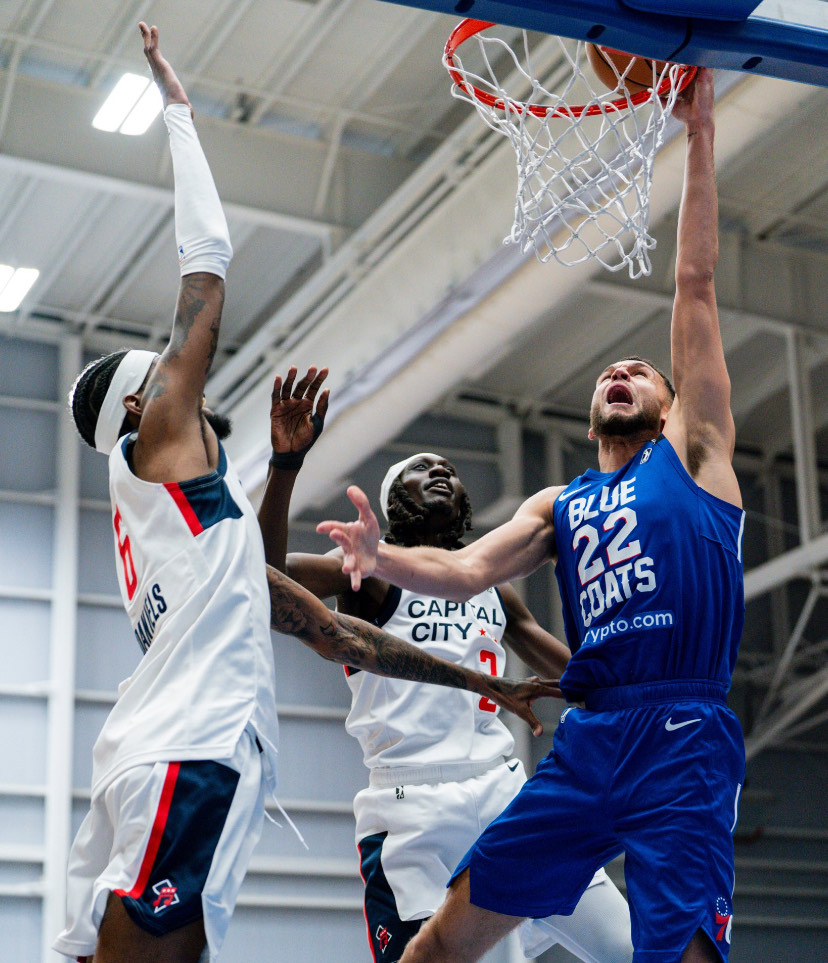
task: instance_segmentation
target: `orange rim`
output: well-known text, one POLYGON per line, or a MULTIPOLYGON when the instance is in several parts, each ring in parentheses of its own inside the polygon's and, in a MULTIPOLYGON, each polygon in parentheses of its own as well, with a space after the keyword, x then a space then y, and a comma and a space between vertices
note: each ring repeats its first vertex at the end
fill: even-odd
MULTIPOLYGON (((495 23, 466 18, 452 32, 445 46, 443 60, 454 84, 473 98, 497 110, 504 111, 508 109, 519 114, 528 113, 539 118, 551 117, 574 118, 598 115, 611 108, 622 110, 644 103, 652 97, 651 89, 618 98, 606 104, 548 106, 532 105, 514 101, 506 102, 469 82, 458 70, 453 59, 454 53, 469 38, 495 25, 495 23)), ((678 92, 686 88, 696 75, 698 68, 694 66, 681 65, 677 86, 678 92)), ((659 98, 669 93, 672 87, 672 80, 666 75, 655 92, 659 98)))

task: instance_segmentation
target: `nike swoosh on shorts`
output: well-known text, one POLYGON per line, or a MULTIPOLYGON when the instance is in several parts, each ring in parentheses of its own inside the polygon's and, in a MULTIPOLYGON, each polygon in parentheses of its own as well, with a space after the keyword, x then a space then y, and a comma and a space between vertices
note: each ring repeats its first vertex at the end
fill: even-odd
POLYGON ((700 722, 701 718, 692 719, 677 723, 672 723, 672 718, 669 718, 665 724, 665 729, 668 731, 673 731, 694 723, 700 722))

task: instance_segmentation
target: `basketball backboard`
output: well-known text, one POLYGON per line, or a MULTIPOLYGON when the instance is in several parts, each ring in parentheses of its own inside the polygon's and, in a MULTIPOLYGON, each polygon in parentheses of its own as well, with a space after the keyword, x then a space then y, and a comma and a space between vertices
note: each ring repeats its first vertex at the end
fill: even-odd
POLYGON ((406 5, 584 40, 658 59, 755 73, 828 87, 828 0, 665 0, 391 0, 406 5))

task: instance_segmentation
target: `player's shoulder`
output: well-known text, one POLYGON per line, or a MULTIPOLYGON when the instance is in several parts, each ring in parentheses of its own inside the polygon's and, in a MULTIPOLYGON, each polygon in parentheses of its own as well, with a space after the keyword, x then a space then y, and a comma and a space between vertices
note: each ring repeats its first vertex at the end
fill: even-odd
POLYGON ((543 489, 525 500, 515 514, 515 518, 529 519, 536 519, 547 524, 552 524, 553 510, 556 501, 567 486, 563 485, 555 485, 543 489))

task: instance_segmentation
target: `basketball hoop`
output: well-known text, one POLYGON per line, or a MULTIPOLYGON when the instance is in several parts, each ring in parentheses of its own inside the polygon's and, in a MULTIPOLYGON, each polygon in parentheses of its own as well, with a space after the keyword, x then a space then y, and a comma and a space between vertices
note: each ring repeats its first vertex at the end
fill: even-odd
POLYGON ((452 95, 473 104, 487 125, 510 140, 516 152, 518 177, 514 225, 504 243, 518 243, 525 252, 533 249, 542 263, 553 258, 568 267, 595 257, 610 272, 627 267, 632 278, 651 274, 650 252, 657 243, 648 233, 649 203, 654 158, 678 93, 692 81, 698 68, 652 61, 652 86, 634 92, 635 84, 629 80, 633 59, 621 73, 610 59, 616 88, 604 87, 588 68, 585 43, 556 38, 560 48, 552 81, 536 79, 527 32, 522 31, 522 57, 504 40, 483 34, 493 23, 466 19, 451 33, 442 59, 453 81, 452 95), (465 68, 458 52, 460 45, 475 37, 481 63, 465 68), (522 99, 507 93, 505 84, 527 90, 522 99), (559 93, 551 92, 543 83, 558 85, 559 93))

